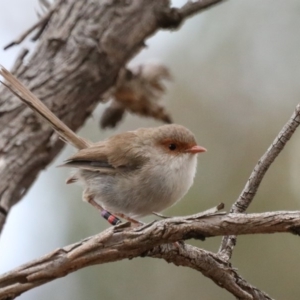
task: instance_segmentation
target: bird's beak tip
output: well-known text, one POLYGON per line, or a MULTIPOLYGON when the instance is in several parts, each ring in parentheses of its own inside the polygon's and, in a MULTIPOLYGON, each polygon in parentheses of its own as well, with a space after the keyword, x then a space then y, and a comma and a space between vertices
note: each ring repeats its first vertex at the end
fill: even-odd
POLYGON ((187 152, 195 154, 203 152, 207 152, 207 149, 201 146, 197 145, 194 145, 196 146, 192 146, 189 150, 188 148, 187 152))

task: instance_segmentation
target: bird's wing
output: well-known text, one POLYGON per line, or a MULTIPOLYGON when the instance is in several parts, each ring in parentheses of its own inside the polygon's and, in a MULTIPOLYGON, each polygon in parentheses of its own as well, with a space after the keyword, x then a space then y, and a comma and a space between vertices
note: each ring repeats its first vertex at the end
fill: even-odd
POLYGON ((85 170, 96 171, 103 173, 114 173, 116 172, 116 168, 115 168, 108 163, 104 161, 103 162, 99 161, 100 162, 93 161, 81 160, 75 161, 77 160, 73 160, 71 161, 67 161, 63 164, 58 166, 59 167, 68 167, 81 169, 85 170))
POLYGON ((89 148, 82 149, 65 161, 66 162, 58 167, 68 167, 80 169, 84 170, 95 171, 108 174, 114 173, 118 171, 118 166, 113 165, 109 162, 109 158, 105 153, 105 147, 100 145, 96 145, 89 148))
POLYGON ((82 149, 72 156, 61 166, 64 167, 69 167, 112 174, 118 172, 123 172, 128 170, 132 170, 140 166, 146 159, 139 151, 135 151, 136 135, 134 132, 127 132, 112 137, 109 139, 95 144, 88 148, 82 149))

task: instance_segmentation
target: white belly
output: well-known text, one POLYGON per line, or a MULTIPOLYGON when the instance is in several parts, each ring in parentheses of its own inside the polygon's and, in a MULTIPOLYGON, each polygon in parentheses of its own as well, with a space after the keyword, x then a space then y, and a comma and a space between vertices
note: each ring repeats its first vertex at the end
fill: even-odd
POLYGON ((91 173, 87 171, 86 175, 81 174, 82 181, 88 181, 89 193, 93 195, 96 202, 112 213, 122 213, 130 217, 139 218, 150 214, 153 212, 159 212, 169 207, 178 201, 184 196, 191 186, 196 172, 196 167, 197 161, 196 155, 191 155, 187 154, 175 160, 170 160, 169 164, 166 163, 153 165, 145 172, 137 172, 133 174, 110 175, 104 174, 100 176, 91 173))

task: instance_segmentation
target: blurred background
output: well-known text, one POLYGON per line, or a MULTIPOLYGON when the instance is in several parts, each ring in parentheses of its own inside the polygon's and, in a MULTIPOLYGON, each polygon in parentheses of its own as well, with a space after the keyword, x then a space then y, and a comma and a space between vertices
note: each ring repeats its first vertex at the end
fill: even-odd
MULTIPOLYGON (((197 176, 194 185, 183 201, 166 211, 167 215, 184 215, 196 213, 224 202, 228 210, 243 188, 254 166, 291 115, 300 98, 300 17, 300 2, 296 0, 231 0, 195 16, 187 21, 178 32, 161 31, 146 42, 148 47, 130 63, 136 64, 154 60, 167 64, 173 74, 174 82, 169 84, 165 100, 175 122, 186 126, 194 132, 200 145, 209 149, 207 153, 199 155, 197 176)), ((62 246, 70 244, 104 230, 108 225, 93 208, 81 201, 81 188, 74 185, 66 186, 64 182, 69 170, 54 168, 73 152, 68 146, 50 167, 44 171, 25 198, 12 209, 0 240, 0 269, 2 273, 62 246)), ((90 267, 21 295, 21 300, 38 299, 112 299, 152 299, 233 299, 232 295, 195 271, 187 268, 177 267, 162 260, 140 258, 90 267)), ((299 275, 300 241, 298 237, 287 234, 239 236, 232 260, 233 265, 246 280, 278 299, 299 299, 300 292, 299 275)), ((269 170, 248 212, 257 212, 300 209, 300 129, 269 170)), ((34 47, 29 41, 3 52, 3 47, 17 37, 37 19, 38 4, 36 0, 0 0, 0 63, 10 69, 21 47, 34 47)), ((140 127, 162 125, 158 122, 129 115, 116 130, 101 131, 98 126, 99 118, 105 106, 101 104, 79 133, 95 142, 115 133, 140 127)), ((211 238, 204 242, 189 242, 199 247, 213 251, 218 251, 221 238, 211 238)), ((176 7, 182 5, 186 1, 172 1, 176 7)))

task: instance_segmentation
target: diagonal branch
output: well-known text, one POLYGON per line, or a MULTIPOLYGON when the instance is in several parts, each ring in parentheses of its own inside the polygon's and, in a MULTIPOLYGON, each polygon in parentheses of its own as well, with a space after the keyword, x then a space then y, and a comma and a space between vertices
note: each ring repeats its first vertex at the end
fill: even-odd
POLYGON ((189 245, 185 245, 184 249, 170 249, 171 245, 160 245, 147 252, 147 256, 163 259, 178 266, 190 267, 200 272, 205 276, 209 278, 222 288, 224 288, 238 299, 248 300, 273 300, 266 293, 251 285, 240 276, 237 272, 227 261, 223 261, 219 256, 211 252, 189 245))
MULTIPOLYGON (((233 205, 231 209, 231 213, 240 213, 245 212, 251 203, 258 189, 263 178, 270 166, 283 149, 286 144, 292 136, 295 131, 300 123, 300 104, 298 104, 292 116, 284 126, 266 152, 261 158, 256 165, 249 178, 242 192, 236 201, 233 205)), ((225 236, 222 241, 219 253, 223 258, 228 260, 231 258, 234 246, 236 243, 236 236, 225 236)))
POLYGON ((218 4, 225 2, 227 0, 206 0, 190 1, 188 0, 187 3, 180 8, 169 8, 165 11, 161 11, 159 15, 159 21, 161 28, 172 29, 176 29, 181 25, 184 20, 196 14, 203 10, 218 4))
POLYGON ((184 244, 173 244, 177 241, 193 238, 202 239, 213 236, 285 232, 300 233, 300 211, 292 212, 273 212, 247 215, 238 213, 225 214, 216 210, 190 216, 172 218, 147 224, 141 227, 133 228, 127 223, 107 229, 101 233, 74 244, 57 250, 5 274, 0 277, 0 299, 13 298, 28 290, 88 266, 142 256, 148 256, 162 258, 177 265, 190 267, 199 271, 240 299, 270 299, 267 295, 250 285, 236 273, 227 261, 223 260, 216 254, 184 244))
POLYGON ((224 2, 224 0, 200 0, 196 1, 189 1, 179 9, 178 8, 178 12, 181 16, 183 20, 184 19, 193 15, 197 13, 202 10, 212 6, 221 3, 219 2, 224 2))

